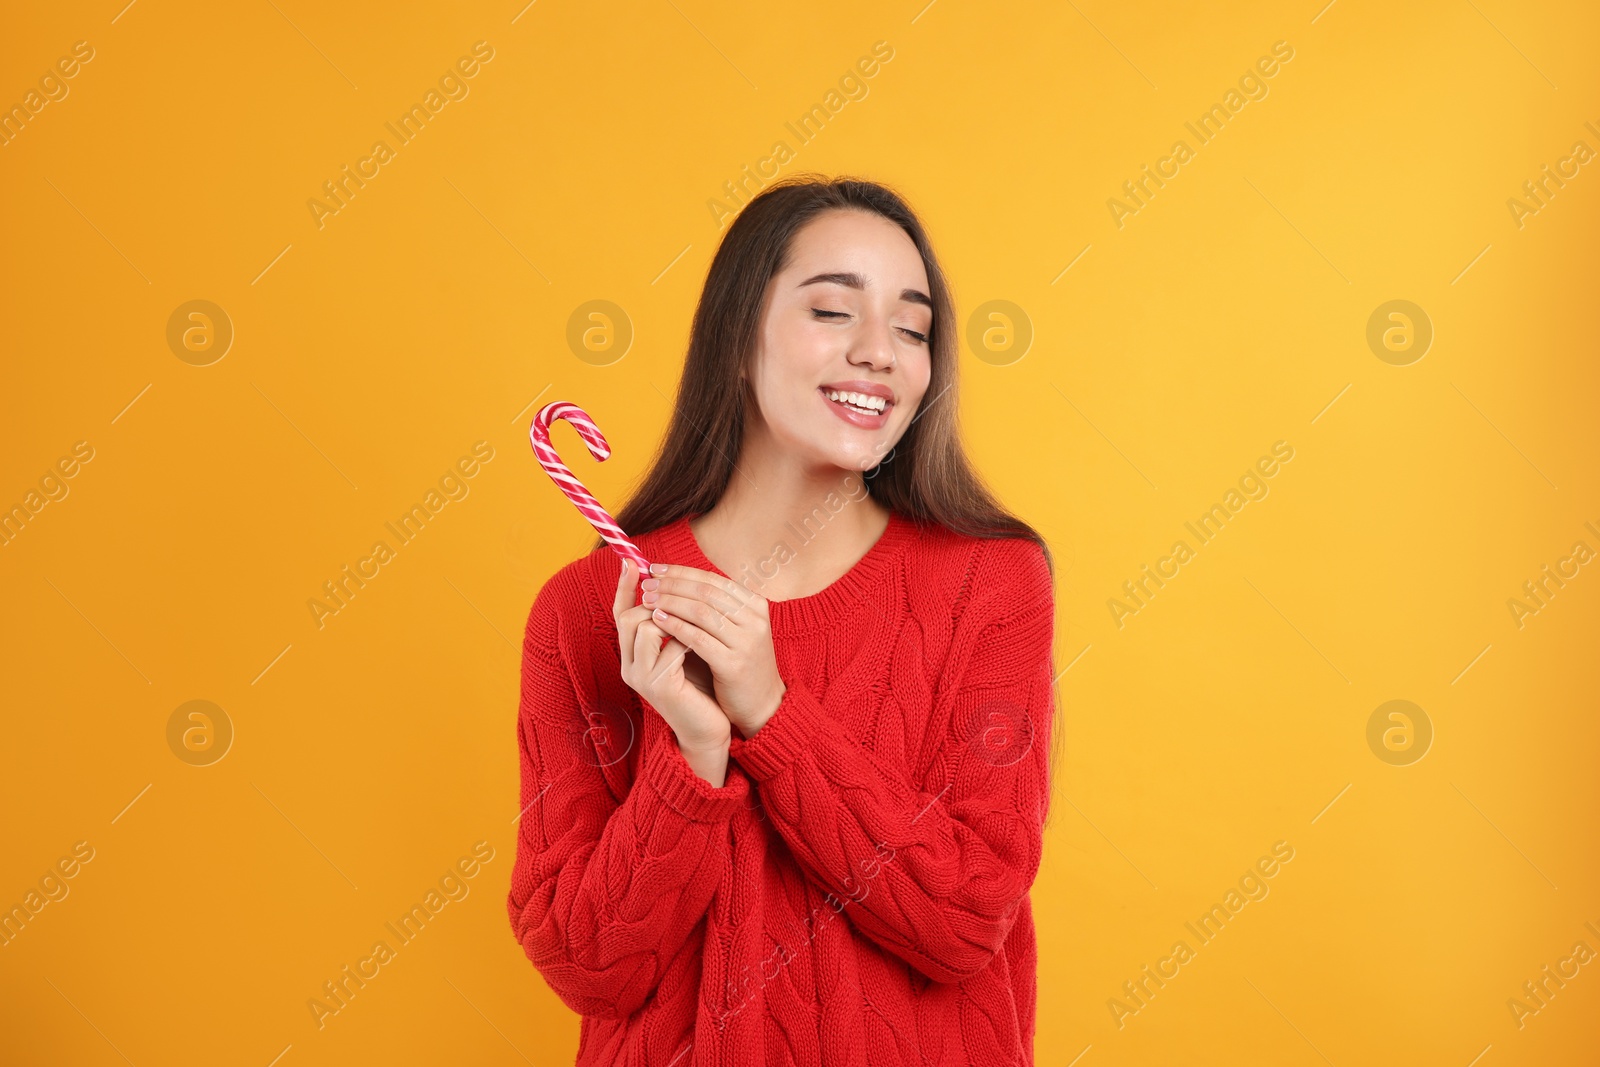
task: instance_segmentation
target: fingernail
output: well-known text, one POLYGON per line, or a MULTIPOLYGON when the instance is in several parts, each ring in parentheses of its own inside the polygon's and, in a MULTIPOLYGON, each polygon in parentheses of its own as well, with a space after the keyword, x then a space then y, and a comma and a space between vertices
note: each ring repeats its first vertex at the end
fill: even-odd
POLYGON ((652 605, 656 603, 658 599, 658 592, 647 590, 642 593, 642 602, 647 605, 652 605))
POLYGON ((659 580, 655 578, 646 578, 641 583, 641 587, 645 590, 655 590, 659 588, 659 580))
POLYGON ((658 608, 654 611, 653 616, 657 621, 667 621, 668 617, 664 611, 658 608))
POLYGON ((665 574, 667 569, 667 565, 663 563, 655 563, 650 565, 650 572, 655 575, 659 576, 665 574))

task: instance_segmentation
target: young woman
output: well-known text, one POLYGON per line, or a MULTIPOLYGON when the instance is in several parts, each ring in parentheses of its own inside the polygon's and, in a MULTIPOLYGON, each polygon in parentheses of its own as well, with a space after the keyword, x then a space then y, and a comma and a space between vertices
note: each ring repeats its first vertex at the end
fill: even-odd
POLYGON ((1037 957, 1030 902, 1050 793, 1054 606, 1051 558, 1040 536, 997 504, 965 458, 956 429, 957 334, 952 296, 921 224, 898 195, 873 182, 795 177, 770 186, 742 209, 715 254, 693 322, 687 360, 662 451, 617 521, 654 565, 641 577, 603 542, 552 576, 536 596, 525 631, 519 725, 522 813, 508 908, 515 935, 550 987, 581 1019, 578 1065, 1032 1064, 1037 957))

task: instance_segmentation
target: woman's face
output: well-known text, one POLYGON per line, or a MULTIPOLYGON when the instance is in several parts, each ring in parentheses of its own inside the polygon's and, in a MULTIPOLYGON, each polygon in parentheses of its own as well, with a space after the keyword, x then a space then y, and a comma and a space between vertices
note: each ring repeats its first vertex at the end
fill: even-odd
POLYGON ((931 379, 930 339, 933 316, 926 270, 915 246, 901 227, 875 214, 852 210, 829 210, 808 223, 792 239, 789 262, 768 284, 754 357, 748 375, 762 421, 781 450, 811 468, 827 466, 864 472, 885 459, 912 421, 931 379), (866 410, 846 406, 840 393, 855 393, 854 403, 867 405, 866 410))

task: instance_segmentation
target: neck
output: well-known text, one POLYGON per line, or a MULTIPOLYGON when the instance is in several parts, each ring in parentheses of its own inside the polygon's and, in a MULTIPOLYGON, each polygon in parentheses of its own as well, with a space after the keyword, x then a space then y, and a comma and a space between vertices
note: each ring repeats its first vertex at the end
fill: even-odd
POLYGON ((869 496, 862 472, 832 466, 806 467, 777 448, 756 428, 751 426, 728 486, 714 507, 689 523, 705 555, 728 575, 760 572, 773 576, 744 583, 771 601, 808 595, 829 585, 870 549, 887 527, 890 511, 869 496))

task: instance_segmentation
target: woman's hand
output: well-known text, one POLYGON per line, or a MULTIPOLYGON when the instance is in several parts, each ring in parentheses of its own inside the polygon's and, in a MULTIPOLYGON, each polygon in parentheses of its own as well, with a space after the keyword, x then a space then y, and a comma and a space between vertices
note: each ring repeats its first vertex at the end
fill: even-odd
POLYGON ((730 721, 712 695, 710 675, 704 664, 685 664, 690 651, 679 640, 669 639, 663 647, 664 630, 651 620, 651 607, 633 605, 639 577, 631 562, 624 559, 614 602, 614 616, 618 630, 622 679, 649 702, 671 726, 683 751, 687 754, 725 748, 732 735, 730 721))
POLYGON ((771 633, 767 600, 719 574, 683 565, 653 564, 652 577, 644 580, 644 607, 655 607, 654 622, 678 643, 699 656, 710 668, 716 700, 728 719, 747 738, 755 734, 776 710, 787 689, 778 671, 771 633))

